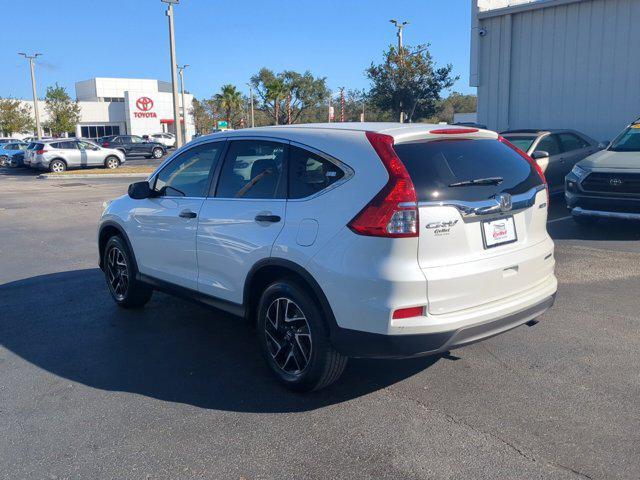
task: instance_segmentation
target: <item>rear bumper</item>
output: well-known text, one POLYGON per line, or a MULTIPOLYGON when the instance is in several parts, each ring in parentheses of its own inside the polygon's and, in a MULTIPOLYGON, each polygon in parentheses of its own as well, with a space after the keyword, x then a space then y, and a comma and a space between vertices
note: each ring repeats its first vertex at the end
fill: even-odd
POLYGON ((334 348, 344 355, 351 357, 389 358, 404 358, 436 354, 489 338, 519 326, 541 315, 553 305, 555 301, 556 293, 535 304, 524 309, 493 320, 478 324, 458 328, 453 330, 423 334, 399 335, 386 335, 340 328, 335 329, 332 333, 331 338, 334 348))

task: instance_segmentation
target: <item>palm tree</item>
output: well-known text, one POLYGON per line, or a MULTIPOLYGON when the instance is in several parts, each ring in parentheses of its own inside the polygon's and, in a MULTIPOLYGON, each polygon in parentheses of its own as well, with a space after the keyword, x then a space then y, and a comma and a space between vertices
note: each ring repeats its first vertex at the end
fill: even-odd
POLYGON ((266 91, 266 99, 274 102, 274 112, 275 124, 278 125, 279 121, 280 105, 280 101, 284 99, 289 94, 289 90, 283 79, 279 78, 275 78, 265 85, 266 91))
POLYGON ((221 93, 216 94, 215 97, 221 110, 225 111, 225 116, 227 123, 231 126, 232 113, 241 109, 243 104, 243 98, 241 92, 238 91, 234 85, 226 84, 221 87, 221 93))

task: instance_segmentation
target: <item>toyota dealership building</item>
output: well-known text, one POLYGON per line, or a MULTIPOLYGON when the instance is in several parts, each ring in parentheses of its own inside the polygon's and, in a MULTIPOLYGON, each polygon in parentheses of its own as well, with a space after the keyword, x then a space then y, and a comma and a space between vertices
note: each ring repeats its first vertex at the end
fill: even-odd
MULTIPOLYGON (((145 135, 163 132, 175 132, 171 83, 152 79, 106 78, 98 77, 78 82, 75 85, 76 97, 81 110, 80 120, 74 132, 69 132, 70 135, 87 138, 96 138, 107 135, 145 135)), ((190 140, 195 133, 193 119, 190 113, 193 96, 185 92, 186 113, 182 103, 182 97, 178 95, 182 122, 186 124, 186 140, 190 140)), ((46 122, 47 116, 44 100, 39 100, 39 109, 42 123, 46 122)), ((33 101, 23 100, 27 104, 32 105, 33 101)))

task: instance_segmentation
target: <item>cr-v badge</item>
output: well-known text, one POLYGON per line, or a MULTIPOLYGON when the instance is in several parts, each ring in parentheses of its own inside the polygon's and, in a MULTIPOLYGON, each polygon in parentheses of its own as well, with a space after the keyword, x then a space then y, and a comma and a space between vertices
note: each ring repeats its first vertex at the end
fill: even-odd
POLYGON ((430 230, 434 230, 434 235, 437 236, 447 235, 450 233, 450 229, 458 223, 458 220, 451 220, 453 221, 434 222, 427 224, 426 228, 430 230))

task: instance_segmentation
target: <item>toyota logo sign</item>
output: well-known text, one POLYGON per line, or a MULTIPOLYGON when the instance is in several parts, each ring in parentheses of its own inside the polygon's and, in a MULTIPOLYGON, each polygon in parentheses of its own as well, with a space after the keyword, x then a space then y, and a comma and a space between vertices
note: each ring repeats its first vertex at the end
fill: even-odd
POLYGON ((137 99, 136 104, 137 108, 142 111, 146 112, 152 109, 154 104, 152 99, 148 97, 141 97, 137 99))
POLYGON ((149 111, 153 108, 154 104, 152 99, 148 97, 141 97, 136 100, 136 106, 139 112, 134 112, 134 118, 157 118, 156 113, 149 111))

